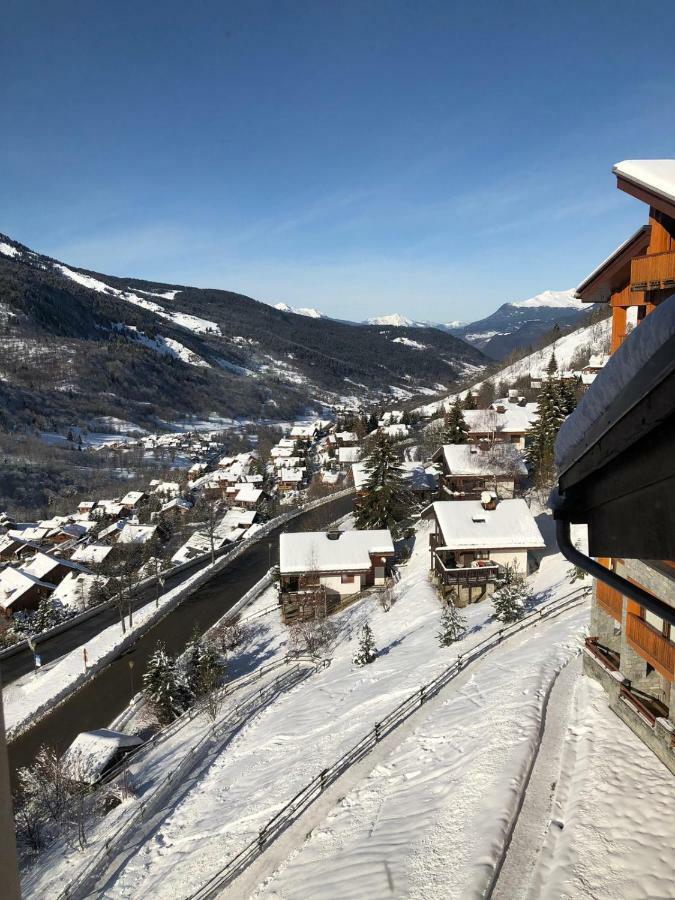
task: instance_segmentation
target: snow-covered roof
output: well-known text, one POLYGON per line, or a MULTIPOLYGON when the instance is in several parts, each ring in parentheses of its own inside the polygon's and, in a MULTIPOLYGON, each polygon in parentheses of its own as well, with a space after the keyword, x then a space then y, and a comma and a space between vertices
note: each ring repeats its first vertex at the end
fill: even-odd
POLYGON ((124 506, 134 506, 138 504, 145 496, 144 492, 140 491, 129 491, 121 500, 121 504, 124 506))
POLYGON ((50 581, 49 575, 60 566, 63 566, 78 571, 85 571, 82 566, 75 561, 53 556, 42 552, 38 552, 23 569, 24 573, 32 576, 42 581, 50 581))
POLYGON ((411 490, 434 491, 437 487, 437 476, 432 468, 426 468, 421 462, 405 461, 400 464, 400 468, 411 490))
POLYGON ((66 606, 77 608, 81 608, 86 602, 91 592, 93 585, 97 582, 105 584, 108 579, 90 573, 71 571, 66 576, 60 583, 53 592, 52 597, 58 600, 66 606))
POLYGON ((256 511, 237 508, 230 508, 217 527, 216 531, 220 533, 221 529, 227 531, 233 527, 242 526, 249 526, 254 523, 256 516, 256 511))
POLYGON ((145 544, 153 538, 158 527, 154 525, 135 525, 127 523, 121 530, 118 540, 119 544, 145 544))
POLYGON ((447 548, 455 550, 468 549, 526 549, 543 548, 545 544, 538 527, 524 499, 500 500, 494 510, 485 510, 480 501, 463 500, 439 501, 433 503, 433 510, 439 525, 444 543, 447 548))
POLYGON ((344 431, 342 432, 336 432, 335 435, 336 439, 344 443, 353 442, 353 443, 358 442, 358 438, 357 434, 353 432, 344 431))
POLYGON ((13 604, 29 590, 35 586, 43 587, 52 590, 54 589, 54 585, 50 583, 44 582, 24 571, 8 566, 0 572, 0 606, 5 609, 9 608, 13 604))
POLYGON ((95 783, 120 750, 126 750, 139 746, 144 742, 136 735, 127 735, 108 729, 103 728, 79 734, 65 753, 65 763, 74 778, 87 783, 95 783))
POLYGON ((235 498, 236 502, 241 503, 257 503, 263 495, 263 491, 249 483, 245 483, 240 486, 235 498))
POLYGON ((304 476, 304 469, 284 467, 278 471, 277 476, 280 482, 287 483, 301 483, 304 476))
POLYGON ((575 291, 575 295, 579 297, 581 293, 592 282, 616 259, 632 244, 648 234, 650 229, 648 225, 640 227, 617 247, 598 265, 583 280, 578 286, 575 291))
POLYGON ((390 531, 387 529, 362 531, 281 533, 280 538, 280 573, 285 574, 312 572, 366 572, 371 566, 370 554, 377 555, 393 555, 394 549, 390 531), (337 538, 331 536, 338 534, 337 538))
POLYGON ((557 437, 555 448, 555 461, 560 474, 566 470, 617 421, 618 417, 628 412, 628 408, 617 410, 616 405, 621 402, 624 391, 635 376, 675 334, 675 295, 662 303, 629 334, 598 374, 580 401, 574 412, 563 422, 557 437))
POLYGON ((77 562, 89 565, 102 563, 112 551, 111 545, 93 543, 92 544, 84 545, 77 547, 71 555, 71 560, 77 562))
POLYGON ((675 204, 675 159, 652 159, 650 160, 625 160, 616 164, 612 170, 615 175, 675 204))
POLYGON ((470 433, 486 433, 495 432, 519 434, 524 434, 529 430, 537 416, 537 403, 529 403, 523 407, 504 400, 495 402, 491 407, 504 406, 504 412, 499 412, 495 409, 491 408, 487 410, 467 410, 463 412, 463 416, 470 433))
POLYGON ((487 450, 483 451, 476 445, 462 444, 464 445, 444 445, 434 456, 434 460, 442 454, 450 474, 471 476, 476 475, 514 475, 526 476, 527 470, 522 455, 517 449, 508 444, 498 444, 487 450))
POLYGON ((338 454, 338 459, 340 463, 349 463, 358 462, 361 452, 359 447, 339 447, 337 452, 338 454))

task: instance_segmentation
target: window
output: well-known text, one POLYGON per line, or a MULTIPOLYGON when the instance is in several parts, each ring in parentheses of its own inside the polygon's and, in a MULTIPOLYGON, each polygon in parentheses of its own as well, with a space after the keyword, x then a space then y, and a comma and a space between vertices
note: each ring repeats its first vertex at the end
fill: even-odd
POLYGON ((344 584, 350 584, 354 582, 354 575, 342 574, 341 577, 341 583, 344 584))

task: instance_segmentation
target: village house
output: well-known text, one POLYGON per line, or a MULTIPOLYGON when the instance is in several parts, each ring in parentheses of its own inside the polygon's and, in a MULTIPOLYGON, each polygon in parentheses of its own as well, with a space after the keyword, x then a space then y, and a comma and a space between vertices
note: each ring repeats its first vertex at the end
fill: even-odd
POLYGON ((95 499, 94 501, 81 501, 78 505, 77 509, 80 514, 87 515, 91 515, 97 503, 95 499))
POLYGON ((148 498, 148 494, 143 491, 129 491, 120 501, 123 508, 128 511, 134 511, 139 508, 141 504, 145 502, 148 498))
POLYGON ((79 563, 86 566, 98 566, 103 564, 109 557, 113 550, 112 546, 100 543, 93 543, 80 545, 74 550, 70 557, 71 561, 79 563))
POLYGON ((423 514, 432 516, 433 530, 430 536, 430 567, 438 588, 444 597, 454 595, 455 605, 462 606, 479 601, 492 594, 499 576, 507 566, 525 576, 530 572, 530 553, 544 548, 545 544, 536 522, 524 500, 520 499, 500 500, 486 491, 481 500, 451 501, 435 501, 423 514))
POLYGON ((87 572, 86 568, 77 562, 38 551, 21 569, 24 573, 40 581, 58 585, 70 572, 87 572))
POLYGON ((141 545, 150 542, 158 533, 158 529, 156 525, 143 525, 126 523, 120 531, 116 542, 122 545, 129 544, 141 545))
POLYGON ((334 436, 338 446, 341 447, 354 447, 358 445, 359 441, 358 435, 353 432, 344 431, 340 432, 336 432, 334 436))
POLYGON ((584 672, 599 681, 607 693, 610 707, 675 774, 675 488, 675 451, 673 401, 675 394, 675 160, 628 160, 613 166, 618 188, 645 203, 648 222, 629 237, 580 284, 575 294, 585 302, 608 304, 612 313, 610 361, 598 372, 578 409, 563 424, 556 443, 556 459, 559 475, 557 509, 558 541, 568 558, 595 576, 590 625, 584 656, 584 672), (589 557, 580 555, 569 539, 570 522, 588 525, 589 557))
POLYGON ((282 492, 288 492, 300 490, 303 485, 305 470, 301 469, 284 467, 278 471, 277 478, 278 478, 277 485, 278 490, 282 492))
POLYGON ((12 566, 8 566, 0 572, 0 612, 6 617, 11 617, 16 611, 34 611, 39 605, 40 601, 54 590, 55 584, 44 582, 33 576, 12 566))
POLYGON ((500 497, 505 499, 513 497, 527 475, 527 470, 522 454, 511 443, 494 445, 484 449, 478 444, 444 445, 435 452, 432 458, 440 467, 441 491, 444 499, 469 500, 479 500, 484 491, 493 491, 500 497))
POLYGON ((320 616, 335 610, 341 602, 354 596, 370 586, 382 587, 386 584, 387 568, 395 553, 390 530, 352 531, 281 533, 279 542, 280 601, 283 618, 286 623, 299 619, 314 618, 318 607, 320 616))
POLYGON ((435 466, 425 465, 421 462, 409 461, 403 461, 400 467, 403 474, 407 490, 415 501, 419 504, 425 506, 436 496, 438 489, 438 477, 435 470, 435 466))
POLYGON ((349 468, 353 463, 357 463, 360 459, 361 455, 361 449, 357 446, 340 446, 337 451, 337 462, 340 469, 345 470, 349 468))
POLYGON ((259 504, 264 498, 264 492, 253 484, 244 483, 239 485, 234 500, 237 505, 249 510, 256 510, 259 504))
POLYGON ((518 403, 510 403, 508 399, 496 400, 489 409, 481 410, 464 410, 463 416, 468 428, 468 441, 474 443, 484 443, 490 445, 496 443, 510 443, 520 450, 525 449, 526 437, 538 415, 536 403, 527 403, 523 406, 518 403))

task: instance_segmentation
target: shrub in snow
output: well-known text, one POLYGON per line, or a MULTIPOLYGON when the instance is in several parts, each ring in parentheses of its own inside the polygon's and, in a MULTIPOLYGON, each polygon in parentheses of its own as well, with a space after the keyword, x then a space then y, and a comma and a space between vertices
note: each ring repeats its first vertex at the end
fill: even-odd
POLYGON ((290 628, 290 638, 291 644, 296 651, 316 655, 330 644, 336 635, 336 627, 334 623, 324 618, 316 618, 294 623, 290 628))
POLYGON ((361 666, 374 662, 378 655, 378 651, 375 645, 372 630, 368 622, 366 622, 360 632, 359 648, 353 659, 354 664, 361 666))
POLYGON ((465 631, 466 621, 450 598, 442 611, 441 618, 441 630, 438 634, 440 646, 449 646, 460 638, 465 631))
POLYGON ((148 661, 147 667, 143 677, 143 693, 148 703, 153 710, 160 724, 167 724, 174 720, 186 707, 187 695, 187 689, 176 662, 166 651, 164 645, 160 643, 148 661))
POLYGON ((496 617, 504 623, 511 623, 521 618, 524 614, 525 610, 531 599, 531 592, 523 576, 519 574, 516 568, 507 566, 499 588, 492 598, 496 617))
POLYGON ((221 675, 221 667, 218 653, 214 646, 211 642, 200 639, 199 635, 195 633, 189 644, 183 656, 183 670, 185 683, 190 694, 197 700, 202 699, 218 687, 221 675))
POLYGON ((73 615, 59 600, 54 598, 51 594, 41 600, 33 620, 33 625, 36 633, 40 633, 58 625, 65 621, 73 615))

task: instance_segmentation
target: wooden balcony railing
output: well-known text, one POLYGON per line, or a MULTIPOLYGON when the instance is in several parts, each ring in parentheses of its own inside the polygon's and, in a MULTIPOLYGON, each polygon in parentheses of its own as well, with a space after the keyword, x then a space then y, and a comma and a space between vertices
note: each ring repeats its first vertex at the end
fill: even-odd
POLYGON ((585 645, 588 651, 606 668, 612 671, 619 671, 619 655, 614 651, 612 651, 602 645, 600 645, 595 637, 587 637, 585 641, 585 645))
POLYGON ((675 250, 662 253, 635 257, 631 261, 631 292, 675 288, 675 250))
POLYGON ((675 674, 675 645, 667 638, 645 621, 637 616, 629 613, 627 617, 626 628, 626 637, 635 650, 665 677, 673 681, 675 674))
POLYGON ((596 587, 596 598, 599 605, 604 611, 615 619, 620 622, 622 618, 623 597, 619 592, 602 582, 597 580, 596 587))
POLYGON ((438 554, 435 554, 435 569, 436 573, 445 585, 461 585, 465 586, 486 584, 490 581, 495 579, 500 570, 500 566, 496 564, 477 567, 460 567, 454 568, 445 566, 438 554))
POLYGON ((655 724, 656 717, 648 706, 641 700, 625 685, 621 685, 620 690, 620 695, 632 708, 646 719, 653 728, 655 724))

